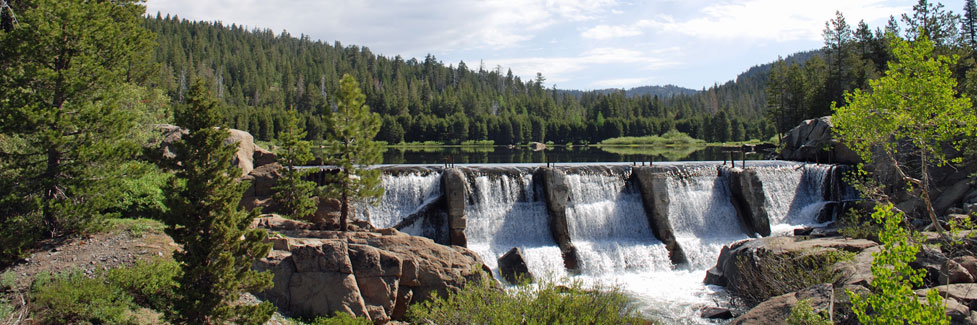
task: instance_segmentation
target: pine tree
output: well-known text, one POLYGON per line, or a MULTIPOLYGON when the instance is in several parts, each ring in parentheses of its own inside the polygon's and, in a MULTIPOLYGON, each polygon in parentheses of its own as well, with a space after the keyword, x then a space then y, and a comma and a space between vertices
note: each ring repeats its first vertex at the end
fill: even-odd
POLYGON ((272 188, 274 192, 273 198, 278 204, 278 212, 292 219, 303 219, 315 212, 316 206, 315 202, 312 198, 315 194, 316 186, 314 182, 302 179, 312 169, 296 169, 296 166, 304 165, 313 159, 310 142, 303 140, 306 136, 305 130, 299 126, 300 120, 295 110, 289 110, 284 128, 277 136, 280 146, 278 153, 278 162, 283 165, 282 177, 278 179, 277 184, 272 188))
POLYGON ((381 122, 379 115, 371 112, 365 101, 366 96, 361 92, 359 85, 355 78, 347 74, 341 78, 337 102, 336 111, 332 112, 328 120, 329 128, 326 139, 330 142, 330 155, 324 160, 327 164, 336 166, 340 171, 333 176, 331 185, 326 188, 331 194, 339 196, 341 204, 340 226, 341 230, 347 230, 349 217, 354 208, 353 201, 368 200, 380 197, 383 193, 383 189, 380 185, 380 170, 364 168, 381 162, 380 148, 373 139, 379 130, 381 122))
POLYGON ((963 33, 967 44, 971 46, 972 48, 977 49, 977 1, 973 0, 965 0, 964 13, 962 25, 963 33))
POLYGON ((173 255, 180 264, 182 271, 177 280, 181 285, 177 290, 178 295, 173 310, 167 317, 171 322, 183 324, 216 324, 232 322, 253 324, 266 322, 275 309, 268 301, 258 305, 235 305, 242 292, 262 290, 272 285, 270 274, 256 272, 250 268, 254 261, 267 255, 271 246, 263 242, 266 235, 263 230, 248 228, 259 210, 248 212, 241 210, 239 202, 248 185, 233 178, 241 172, 230 163, 236 147, 224 143, 229 134, 228 129, 216 127, 220 122, 219 109, 206 84, 198 80, 188 92, 187 103, 176 114, 176 122, 189 131, 174 146, 177 164, 176 176, 167 189, 167 206, 171 209, 164 217, 167 234, 184 248, 173 255))
POLYGON ((135 1, 38 0, 22 6, 17 15, 18 24, 0 31, 0 171, 0 232, 17 231, 10 236, 0 235, 0 260, 14 254, 40 232, 45 236, 55 236, 83 231, 97 221, 118 187, 114 184, 123 178, 116 166, 123 160, 133 158, 139 147, 125 136, 138 126, 129 111, 119 105, 122 89, 127 82, 139 82, 142 75, 134 73, 150 53, 153 35, 141 26, 144 8, 135 1))

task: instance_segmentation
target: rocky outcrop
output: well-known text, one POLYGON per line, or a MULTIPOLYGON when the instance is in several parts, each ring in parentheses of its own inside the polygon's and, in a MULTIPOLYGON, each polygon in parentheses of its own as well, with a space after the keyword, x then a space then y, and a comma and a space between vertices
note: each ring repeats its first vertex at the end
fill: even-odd
POLYGON ((826 116, 821 118, 806 120, 786 133, 780 159, 808 162, 850 164, 856 164, 861 161, 860 157, 854 152, 835 138, 832 129, 831 116, 826 116))
POLYGON ((664 243, 669 253, 670 259, 673 264, 684 264, 688 262, 686 256, 679 245, 674 234, 671 224, 668 218, 669 212, 669 204, 670 200, 666 183, 668 176, 665 169, 654 167, 635 167, 632 174, 637 178, 642 197, 643 205, 652 230, 656 237, 664 243))
POLYGON ((815 312, 827 311, 830 308, 834 293, 831 284, 819 284, 800 291, 790 293, 775 297, 763 302, 729 323, 735 325, 744 324, 781 324, 785 321, 799 301, 806 300, 815 312))
POLYGON ((230 136, 225 140, 225 144, 237 144, 237 150, 233 158, 232 163, 238 166, 241 170, 242 176, 248 175, 255 167, 253 158, 256 146, 252 135, 245 131, 234 129, 229 129, 230 136))
POLYGON ((491 279, 478 256, 464 247, 439 245, 427 238, 410 236, 387 228, 379 232, 343 232, 294 229, 280 231, 285 237, 286 244, 272 251, 269 256, 256 263, 255 268, 260 271, 269 270, 273 275, 274 286, 258 295, 274 304, 287 314, 306 317, 327 316, 339 312, 370 319, 375 323, 384 323, 390 320, 403 320, 409 303, 430 299, 435 293, 442 297, 472 281, 491 279))
POLYGON ((542 168, 541 170, 546 198, 547 206, 550 218, 550 228, 554 239, 560 247, 565 266, 568 271, 575 272, 579 272, 579 259, 576 248, 572 243, 570 238, 566 210, 570 191, 566 174, 561 170, 553 168, 542 168))
POLYGON ((449 168, 444 171, 442 175, 442 187, 444 192, 445 204, 448 215, 449 235, 451 244, 466 247, 468 242, 464 232, 466 227, 467 219, 465 215, 465 206, 468 195, 468 188, 466 179, 464 174, 461 170, 454 168, 449 168))
POLYGON ((731 168, 725 168, 730 181, 730 188, 731 192, 730 199, 733 205, 750 235, 757 234, 761 236, 769 236, 771 233, 769 218, 765 206, 765 200, 763 186, 754 169, 731 168))
POLYGON ((524 256, 520 247, 514 247, 502 256, 498 258, 498 269, 503 278, 511 284, 519 284, 521 280, 525 279, 531 282, 534 281, 533 275, 529 271, 528 267, 526 264, 524 256))
MULTIPOLYGON (((809 239, 794 237, 766 237, 755 239, 739 241, 723 247, 715 267, 709 270, 705 282, 711 284, 734 287, 741 283, 745 283, 742 277, 746 274, 754 274, 753 270, 743 270, 742 267, 751 267, 765 263, 767 258, 775 258, 786 254, 799 255, 822 250, 834 250, 858 253, 879 245, 874 242, 862 239, 853 239, 838 237, 828 237, 809 239), (737 263, 741 260, 745 263, 737 263)), ((854 269, 846 268, 838 270, 850 271, 854 269)))

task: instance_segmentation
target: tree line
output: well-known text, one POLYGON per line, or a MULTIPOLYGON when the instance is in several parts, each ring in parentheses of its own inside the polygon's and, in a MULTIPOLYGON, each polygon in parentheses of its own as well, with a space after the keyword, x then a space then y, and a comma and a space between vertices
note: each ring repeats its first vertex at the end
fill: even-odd
POLYGON ((774 133, 773 123, 756 117, 762 116, 766 102, 764 91, 767 75, 759 69, 745 73, 736 80, 696 92, 668 91, 673 96, 658 96, 620 90, 568 92, 546 84, 542 73, 531 80, 524 80, 501 67, 471 66, 464 62, 446 65, 431 54, 421 59, 379 56, 366 47, 313 40, 306 35, 293 36, 286 31, 276 35, 269 29, 247 29, 243 26, 218 22, 196 22, 158 14, 144 19, 146 28, 156 33, 158 46, 153 55, 160 68, 153 84, 179 102, 185 95, 188 80, 199 78, 209 80, 213 91, 228 108, 225 124, 248 131, 261 140, 271 140, 285 124, 288 109, 295 109, 301 118, 309 140, 321 139, 326 130, 324 111, 336 104, 332 95, 339 88, 339 76, 350 74, 362 83, 367 103, 383 120, 377 139, 391 143, 425 141, 449 143, 490 140, 497 144, 515 144, 528 142, 591 143, 614 137, 656 135, 675 129, 700 139, 719 142, 770 138, 774 133))

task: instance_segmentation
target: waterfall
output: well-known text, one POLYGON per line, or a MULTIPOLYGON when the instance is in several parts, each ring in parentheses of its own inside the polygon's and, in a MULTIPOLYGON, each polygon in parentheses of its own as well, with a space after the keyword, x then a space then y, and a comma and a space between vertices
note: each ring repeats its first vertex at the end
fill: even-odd
POLYGON ((468 171, 471 181, 471 197, 466 207, 467 225, 465 232, 468 242, 468 247, 477 253, 488 267, 497 272, 497 258, 514 247, 521 247, 530 272, 536 276, 551 276, 556 279, 566 274, 560 250, 553 238, 549 226, 549 219, 542 193, 541 187, 534 184, 533 175, 529 170, 518 169, 510 173, 468 171))
POLYGON ((592 275, 626 272, 635 272, 671 269, 671 265, 666 248, 652 233, 645 212, 639 190, 626 181, 630 173, 614 175, 609 169, 595 173, 573 174, 568 175, 570 198, 567 209, 567 217, 571 240, 576 247, 580 258, 582 273, 592 275))
POLYGON ((378 201, 376 205, 363 205, 363 214, 370 223, 376 227, 381 228, 393 227, 409 216, 418 212, 427 205, 432 203, 441 196, 441 172, 429 169, 413 169, 404 171, 387 171, 383 173, 382 178, 383 195, 378 201))
POLYGON ((671 169, 667 182, 667 186, 670 197, 669 218, 679 244, 688 257, 691 269, 705 270, 714 265, 723 246, 737 240, 748 238, 735 209, 730 200, 730 191, 726 175, 719 175, 715 166, 694 166, 671 169))
POLYGON ((764 189, 765 205, 770 221, 771 228, 775 234, 784 234, 788 233, 798 226, 817 224, 817 218, 823 207, 830 202, 825 199, 832 197, 829 192, 834 165, 819 165, 783 162, 779 164, 771 164, 755 167, 764 189))

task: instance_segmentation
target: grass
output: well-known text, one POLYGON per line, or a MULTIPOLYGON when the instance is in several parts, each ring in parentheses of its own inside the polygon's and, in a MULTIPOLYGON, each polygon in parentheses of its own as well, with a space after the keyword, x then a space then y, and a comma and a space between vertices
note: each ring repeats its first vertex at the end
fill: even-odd
POLYGON ((127 232, 134 236, 139 237, 146 233, 154 233, 161 234, 165 228, 165 225, 161 222, 157 220, 145 218, 113 218, 108 220, 108 231, 127 232))
POLYGON ((854 253, 829 249, 825 249, 801 254, 794 254, 790 253, 778 254, 758 252, 757 256, 752 261, 741 256, 736 262, 740 271, 739 280, 729 286, 730 293, 750 307, 754 306, 770 298, 824 283, 837 283, 843 280, 843 276, 832 271, 832 266, 836 263, 854 258, 854 253))
POLYGON ((585 289, 580 281, 575 281, 566 286, 559 285, 551 281, 541 281, 537 284, 523 285, 516 289, 505 290, 496 287, 490 279, 484 278, 480 281, 470 282, 465 288, 446 297, 436 297, 432 300, 412 305, 408 312, 408 320, 413 323, 458 324, 641 324, 648 322, 640 318, 631 301, 617 289, 585 289))
POLYGON ((608 139, 601 141, 598 145, 605 146, 646 146, 653 145, 678 146, 705 145, 705 141, 693 138, 684 133, 675 130, 671 130, 659 136, 655 135, 651 136, 631 137, 620 137, 608 139))
POLYGON ((148 262, 142 261, 132 266, 99 272, 90 277, 77 269, 54 275, 46 273, 39 274, 31 285, 30 294, 35 317, 42 323, 142 324, 147 323, 160 323, 159 317, 162 312, 169 309, 171 298, 177 285, 172 277, 180 270, 173 259, 159 259, 148 262))

